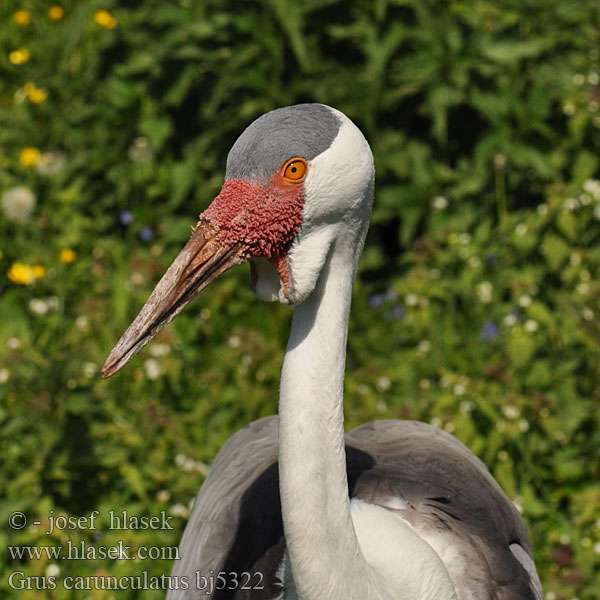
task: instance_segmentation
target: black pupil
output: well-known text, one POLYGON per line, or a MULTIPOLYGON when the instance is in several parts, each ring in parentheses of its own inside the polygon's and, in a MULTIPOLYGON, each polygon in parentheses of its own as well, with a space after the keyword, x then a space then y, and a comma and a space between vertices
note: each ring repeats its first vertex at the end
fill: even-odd
POLYGON ((295 173, 297 171, 297 167, 294 166, 293 165, 291 169, 292 173, 295 173))

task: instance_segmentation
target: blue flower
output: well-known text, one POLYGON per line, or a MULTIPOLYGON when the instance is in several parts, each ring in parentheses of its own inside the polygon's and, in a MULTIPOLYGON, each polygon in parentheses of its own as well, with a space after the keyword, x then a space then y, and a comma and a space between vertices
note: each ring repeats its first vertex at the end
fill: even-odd
POLYGON ((400 320, 405 316, 405 312, 403 306, 397 303, 392 309, 384 313, 384 320, 400 320))
POLYGON ((481 329, 480 336, 483 341, 490 341, 498 337, 499 333, 498 327, 496 325, 493 321, 486 321, 481 329))
POLYGON ((122 211, 120 214, 120 221, 122 225, 127 226, 131 224, 134 220, 134 216, 131 212, 126 210, 127 211, 122 211))
POLYGON ((369 298, 368 302, 371 307, 376 308, 380 307, 383 303, 385 299, 383 294, 374 294, 369 297, 369 298))
POLYGON ((149 227, 145 227, 140 230, 139 235, 139 236, 142 240, 147 241, 151 240, 154 236, 154 234, 151 228, 149 227))

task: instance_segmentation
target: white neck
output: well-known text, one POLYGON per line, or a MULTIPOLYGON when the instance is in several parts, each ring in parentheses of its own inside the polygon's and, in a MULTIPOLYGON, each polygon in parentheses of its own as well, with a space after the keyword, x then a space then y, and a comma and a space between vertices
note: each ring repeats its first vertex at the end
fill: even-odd
POLYGON ((343 387, 348 320, 351 301, 351 292, 362 241, 357 245, 355 240, 354 247, 331 248, 313 293, 295 309, 282 372, 279 409, 279 457, 280 489, 285 537, 297 595, 303 600, 331 600, 354 597, 365 599, 375 597, 373 577, 360 549, 351 518, 346 469, 343 419, 343 387))

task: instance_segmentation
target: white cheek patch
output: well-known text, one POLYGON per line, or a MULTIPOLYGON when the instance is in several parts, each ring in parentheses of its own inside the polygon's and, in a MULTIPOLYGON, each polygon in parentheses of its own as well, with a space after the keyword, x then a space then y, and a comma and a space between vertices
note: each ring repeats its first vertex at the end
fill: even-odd
POLYGON ((282 289, 282 283, 280 277, 271 263, 265 258, 260 257, 252 260, 251 280, 250 284, 251 288, 259 299, 263 301, 271 302, 279 300, 280 292, 282 289))

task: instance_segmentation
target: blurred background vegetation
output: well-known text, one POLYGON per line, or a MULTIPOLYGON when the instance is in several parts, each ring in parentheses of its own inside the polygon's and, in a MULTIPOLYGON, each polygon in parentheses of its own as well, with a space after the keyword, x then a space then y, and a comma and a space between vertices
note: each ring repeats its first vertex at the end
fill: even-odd
POLYGON ((376 155, 377 183, 373 222, 355 291, 349 338, 346 396, 347 427, 375 418, 397 417, 424 420, 452 432, 484 460, 527 521, 547 600, 600 598, 600 382, 600 4, 586 0, 254 0, 228 2, 224 0, 66 0, 57 5, 41 0, 10 0, 0 4, 0 314, 0 595, 7 598, 141 598, 131 591, 13 591, 7 575, 17 569, 29 575, 153 575, 170 572, 170 561, 13 560, 6 546, 77 543, 176 546, 193 498, 218 448, 238 427, 276 410, 279 369, 291 317, 289 308, 257 303, 247 287, 247 267, 232 271, 211 287, 122 372, 107 382, 97 376, 104 358, 188 236, 192 225, 220 188, 228 149, 245 126, 265 111, 297 102, 318 101, 340 108, 363 129, 376 155), (174 514, 175 531, 109 531, 107 511, 123 509, 134 515, 174 514), (86 515, 101 510, 98 528, 45 535, 48 515, 86 515), (5 524, 14 509, 43 522, 15 532, 5 524))

